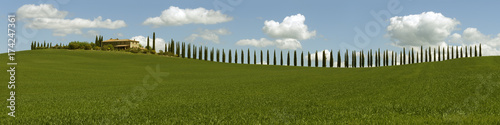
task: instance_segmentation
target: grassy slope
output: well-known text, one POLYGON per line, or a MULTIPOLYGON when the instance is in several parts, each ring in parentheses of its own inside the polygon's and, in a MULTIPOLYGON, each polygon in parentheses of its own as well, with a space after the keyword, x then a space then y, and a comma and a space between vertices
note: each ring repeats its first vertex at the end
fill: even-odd
MULTIPOLYGON (((6 114, 0 116, 0 124, 11 123, 76 123, 138 123, 142 124, 155 123, 288 123, 368 123, 378 122, 433 123, 477 123, 492 122, 498 124, 500 120, 500 57, 465 58, 440 62, 375 68, 344 69, 249 65, 217 63, 195 60, 116 52, 53 50, 19 51, 16 56, 18 61, 16 91, 17 95, 15 120, 7 116, 8 108, 0 110, 6 114), (158 86, 149 90, 142 89, 142 80, 148 73, 144 68, 150 66, 154 68, 159 63, 160 71, 169 73, 158 86)), ((8 99, 7 87, 0 89, 1 96, 8 99)), ((0 79, 7 80, 9 75, 3 71, 0 79)), ((1 58, 1 62, 6 62, 8 58, 1 58)), ((6 57, 6 54, 0 54, 1 57, 6 57)))

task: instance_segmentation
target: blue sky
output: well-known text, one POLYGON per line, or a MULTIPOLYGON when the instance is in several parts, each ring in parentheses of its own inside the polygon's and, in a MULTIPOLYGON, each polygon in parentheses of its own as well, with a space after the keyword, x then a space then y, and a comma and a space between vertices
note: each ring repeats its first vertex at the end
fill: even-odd
MULTIPOLYGON (((67 43, 71 41, 86 41, 93 42, 96 34, 103 35, 105 39, 113 38, 128 39, 152 36, 152 32, 156 32, 156 37, 169 41, 170 39, 212 47, 229 49, 286 50, 311 51, 331 49, 335 52, 340 49, 362 50, 378 48, 399 51, 403 47, 415 47, 415 45, 435 46, 440 45, 475 45, 482 42, 485 55, 500 55, 500 37, 496 35, 500 33, 500 19, 497 15, 500 9, 496 6, 500 5, 498 1, 461 1, 443 0, 438 1, 424 0, 389 0, 375 1, 361 0, 339 1, 299 1, 295 0, 287 1, 239 0, 208 0, 204 1, 196 0, 151 1, 147 0, 124 2, 117 2, 94 0, 79 1, 73 0, 52 0, 50 1, 11 1, 7 4, 0 5, 2 9, 1 13, 6 17, 8 13, 18 12, 21 7, 31 4, 35 8, 41 5, 48 5, 60 12, 66 12, 65 16, 59 19, 73 20, 77 18, 92 21, 100 16, 104 20, 109 19, 113 22, 122 21, 125 25, 113 27, 104 25, 95 27, 68 27, 80 31, 80 33, 72 32, 57 34, 55 30, 48 27, 67 27, 65 26, 56 26, 38 25, 34 28, 28 26, 34 18, 18 19, 17 35, 18 39, 17 50, 25 50, 29 49, 31 41, 44 41, 56 43, 67 43), (145 19, 158 17, 171 7, 176 7, 181 10, 201 8, 208 12, 212 10, 220 15, 225 16, 227 20, 213 23, 206 23, 186 22, 181 25, 144 25, 145 19), (269 32, 264 31, 265 21, 272 21, 282 24, 286 17, 299 17, 298 13, 306 20, 299 26, 307 26, 306 30, 300 28, 282 29, 278 27, 269 27, 269 32), (371 13, 386 12, 391 9, 387 5, 396 5, 401 11, 394 13, 390 13, 390 17, 401 17, 402 24, 393 23, 394 29, 388 29, 392 21, 386 17, 382 16, 383 20, 381 24, 371 13), (372 36, 367 37, 370 42, 366 44, 356 44, 355 39, 360 34, 354 29, 359 28, 361 32, 367 33, 365 29, 366 25, 379 27, 379 30, 371 26, 372 36), (405 21, 423 19, 428 16, 435 17, 435 20, 421 20, 421 28, 413 29, 404 26, 411 23, 405 21), (306 33, 306 37, 294 37, 301 33, 306 33), (204 34, 209 34, 210 38, 202 39, 204 34), (443 34, 432 33, 444 30, 443 34), (213 40, 213 35, 218 36, 218 40, 213 40), (412 38, 421 38, 425 41, 419 41, 412 38), (278 45, 280 40, 286 45, 278 45), (406 37, 414 35, 416 37, 406 37), (266 42, 270 44, 261 44, 266 42)), ((0 48, 4 53, 8 48, 4 44, 0 48)), ((1 24, 7 24, 7 20, 3 19, 1 24)), ((1 30, 1 34, 7 34, 5 30, 1 30)))

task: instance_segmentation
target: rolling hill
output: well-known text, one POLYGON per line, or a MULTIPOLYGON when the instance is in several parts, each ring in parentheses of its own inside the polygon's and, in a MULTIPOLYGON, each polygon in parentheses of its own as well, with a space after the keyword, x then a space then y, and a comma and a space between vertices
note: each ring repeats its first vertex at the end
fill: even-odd
MULTIPOLYGON (((374 123, 413 123, 420 124, 453 123, 500 124, 500 57, 496 56, 465 58, 436 62, 373 68, 318 68, 217 63, 192 59, 186 59, 120 52, 72 50, 34 50, 17 52, 16 83, 16 119, 6 115, 10 110, 4 107, 2 110, 5 115, 0 116, 0 124, 106 124, 180 124, 269 124, 286 123, 302 124, 349 123, 353 124, 374 123)), ((5 81, 10 78, 4 63, 4 71, 0 77, 5 81)), ((0 93, 4 99, 8 98, 8 89, 4 86, 0 93)), ((2 62, 7 62, 7 58, 1 58, 2 62)), ((0 56, 7 57, 6 53, 0 56)))

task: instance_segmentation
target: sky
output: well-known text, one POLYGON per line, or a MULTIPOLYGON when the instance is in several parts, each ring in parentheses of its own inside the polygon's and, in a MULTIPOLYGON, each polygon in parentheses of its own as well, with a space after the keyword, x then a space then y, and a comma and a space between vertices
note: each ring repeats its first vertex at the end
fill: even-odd
MULTIPOLYGON (((83 41, 94 42, 96 35, 103 35, 105 40, 112 38, 139 40, 141 44, 145 44, 145 39, 155 31, 157 40, 157 48, 163 49, 164 42, 172 40, 222 49, 230 49, 272 50, 313 52, 326 50, 335 52, 347 49, 356 51, 374 49, 388 50, 397 52, 405 48, 420 48, 421 45, 434 47, 441 46, 472 46, 482 44, 483 55, 500 55, 500 17, 498 16, 500 1, 432 0, 334 0, 310 1, 289 0, 285 1, 253 0, 149 0, 116 2, 112 1, 92 0, 79 1, 73 0, 40 0, 36 1, 10 1, 6 4, 1 4, 1 13, 6 19, 8 14, 17 14, 17 40, 16 51, 29 50, 31 41, 43 41, 66 44, 72 41, 83 41)), ((3 53, 8 50, 5 43, 0 49, 3 53)), ((8 24, 7 20, 3 19, 0 24, 8 24)), ((0 30, 1 34, 7 34, 7 30, 0 30)))

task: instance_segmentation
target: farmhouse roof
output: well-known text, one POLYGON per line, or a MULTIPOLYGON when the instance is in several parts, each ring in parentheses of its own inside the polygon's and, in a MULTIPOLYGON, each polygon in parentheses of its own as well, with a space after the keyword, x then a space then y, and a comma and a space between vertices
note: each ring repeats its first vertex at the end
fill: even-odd
POLYGON ((117 39, 111 39, 103 41, 101 42, 139 42, 139 41, 127 39, 121 39, 115 38, 117 39))

